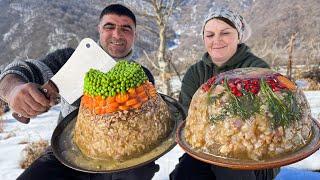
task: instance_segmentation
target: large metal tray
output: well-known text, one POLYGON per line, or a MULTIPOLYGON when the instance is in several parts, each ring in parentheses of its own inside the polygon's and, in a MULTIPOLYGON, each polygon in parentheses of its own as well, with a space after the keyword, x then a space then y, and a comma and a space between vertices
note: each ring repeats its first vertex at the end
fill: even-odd
POLYGON ((274 158, 267 159, 260 161, 251 160, 247 159, 246 160, 221 156, 207 153, 193 148, 189 145, 184 136, 185 121, 181 122, 176 133, 177 142, 181 148, 191 156, 201 161, 212 164, 224 167, 243 170, 253 170, 279 167, 293 163, 301 160, 309 156, 319 149, 320 145, 320 124, 316 119, 312 119, 313 123, 312 124, 312 133, 311 140, 303 147, 292 153, 285 154, 274 158))
POLYGON ((100 160, 94 159, 87 157, 81 153, 77 146, 72 142, 73 132, 77 118, 78 110, 77 110, 70 114, 60 122, 54 131, 51 139, 51 143, 53 150, 54 154, 60 162, 69 167, 79 171, 94 173, 104 173, 117 172, 127 170, 141 166, 153 161, 154 161, 172 149, 176 144, 175 139, 175 135, 179 122, 183 121, 186 117, 185 113, 181 105, 174 99, 168 96, 161 94, 161 96, 167 104, 169 108, 174 126, 171 133, 157 147, 150 151, 138 157, 128 160, 120 162, 112 160, 100 160))

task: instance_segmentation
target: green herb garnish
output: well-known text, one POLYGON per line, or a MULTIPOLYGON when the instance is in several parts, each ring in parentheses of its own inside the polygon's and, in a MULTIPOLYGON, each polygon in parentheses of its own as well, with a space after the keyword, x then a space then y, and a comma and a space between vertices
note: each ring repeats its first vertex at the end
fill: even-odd
POLYGON ((291 122, 299 120, 301 116, 301 111, 298 107, 297 101, 295 97, 292 92, 288 90, 281 93, 285 95, 284 96, 283 100, 282 100, 276 95, 265 81, 264 79, 261 79, 261 91, 265 97, 266 99, 266 103, 268 107, 268 109, 271 113, 273 116, 271 120, 273 127, 283 126, 285 127, 292 123, 291 122))
MULTIPOLYGON (((284 98, 280 98, 271 88, 264 78, 260 80, 260 94, 258 95, 244 89, 242 84, 241 90, 238 94, 242 95, 233 94, 228 84, 226 77, 223 84, 229 97, 229 102, 224 104, 220 113, 216 115, 210 115, 210 121, 214 122, 218 120, 222 120, 228 117, 234 116, 239 117, 243 120, 248 119, 256 114, 261 114, 262 112, 261 105, 264 104, 267 106, 267 110, 272 114, 272 117, 268 117, 271 121, 273 127, 281 126, 285 127, 289 125, 293 122, 301 119, 302 113, 294 93, 287 89, 282 89, 281 94, 284 98)), ((209 103, 213 104, 225 94, 223 93, 216 96, 209 96, 209 103)))
MULTIPOLYGON (((228 103, 226 103, 222 109, 221 113, 217 115, 211 115, 210 118, 211 121, 222 120, 227 117, 230 116, 237 116, 244 120, 249 119, 253 114, 261 112, 260 111, 261 102, 259 97, 250 92, 248 92, 243 89, 242 88, 242 93, 243 95, 238 97, 233 94, 230 89, 227 83, 227 79, 225 79, 224 82, 224 86, 230 98, 228 103)), ((217 96, 212 97, 216 102, 217 98, 221 98, 224 93, 222 93, 217 96)), ((210 100, 211 102, 214 100, 210 100)))
POLYGON ((259 98, 257 96, 250 92, 248 92, 243 89, 241 91, 243 95, 238 97, 233 94, 227 84, 227 83, 226 79, 224 85, 230 97, 230 101, 228 105, 226 107, 227 111, 231 113, 230 114, 234 116, 238 116, 242 119, 244 120, 248 119, 255 113, 259 113, 260 109, 261 102, 259 98))

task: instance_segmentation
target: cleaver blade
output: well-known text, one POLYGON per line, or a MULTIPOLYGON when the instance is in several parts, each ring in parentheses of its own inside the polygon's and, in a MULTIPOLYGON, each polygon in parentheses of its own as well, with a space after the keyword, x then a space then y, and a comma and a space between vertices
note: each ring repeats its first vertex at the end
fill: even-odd
MULTIPOLYGON (((107 72, 115 66, 116 62, 113 58, 106 53, 99 45, 89 38, 84 38, 79 44, 72 55, 56 74, 46 83, 42 87, 41 91, 45 94, 47 98, 50 93, 47 89, 51 89, 53 83, 55 85, 54 89, 58 89, 59 95, 62 97, 70 104, 74 103, 77 99, 81 97, 83 93, 84 83, 84 79, 85 75, 91 68, 99 70, 103 72, 107 72)), ((26 124, 31 120, 22 116, 14 112, 13 117, 19 121, 26 124)))
POLYGON ((115 66, 116 62, 113 58, 106 53, 103 49, 90 38, 84 38, 79 44, 75 51, 66 63, 62 67, 50 80, 55 84, 59 91, 60 96, 62 96, 70 105, 83 95, 84 79, 86 73, 91 68, 99 70, 103 72, 107 72, 115 66))

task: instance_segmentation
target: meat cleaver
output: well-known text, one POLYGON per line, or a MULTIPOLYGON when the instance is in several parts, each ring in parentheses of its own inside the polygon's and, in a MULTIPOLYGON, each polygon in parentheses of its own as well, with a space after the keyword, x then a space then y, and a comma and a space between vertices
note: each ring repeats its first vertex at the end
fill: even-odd
MULTIPOLYGON (((92 68, 99 70, 103 72, 107 72, 116 65, 116 61, 110 56, 97 44, 93 40, 89 38, 85 38, 80 42, 78 46, 74 52, 68 60, 54 76, 46 83, 42 86, 41 90, 46 96, 48 99, 48 90, 53 89, 51 88, 58 90, 60 96, 65 99, 70 105, 83 95, 84 80, 85 74, 92 68), (54 85, 56 87, 51 87, 54 85)), ((13 117, 19 121, 23 123, 29 123, 30 119, 23 117, 17 113, 13 113, 13 117)))

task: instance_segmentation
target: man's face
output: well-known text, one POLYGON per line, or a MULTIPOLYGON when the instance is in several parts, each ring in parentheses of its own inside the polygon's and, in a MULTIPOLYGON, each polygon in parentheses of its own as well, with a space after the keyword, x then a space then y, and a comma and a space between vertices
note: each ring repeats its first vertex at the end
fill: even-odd
POLYGON ((115 58, 120 58, 124 57, 129 54, 133 46, 135 37, 135 27, 134 23, 132 19, 126 16, 121 16, 114 14, 107 14, 102 17, 98 26, 98 29, 100 37, 100 43, 103 49, 111 56, 115 58))

